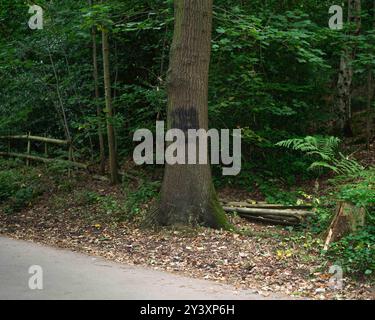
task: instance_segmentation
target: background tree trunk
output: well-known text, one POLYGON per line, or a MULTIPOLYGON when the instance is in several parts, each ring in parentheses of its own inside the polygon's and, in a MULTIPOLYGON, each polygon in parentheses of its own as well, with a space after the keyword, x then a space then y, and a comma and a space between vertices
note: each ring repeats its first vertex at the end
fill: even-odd
POLYGON ((368 71, 368 77, 367 82, 368 90, 367 88, 368 93, 367 100, 367 108, 366 129, 366 146, 367 150, 370 150, 370 146, 372 135, 372 127, 373 120, 372 107, 374 91, 373 84, 373 72, 371 68, 368 71))
POLYGON ((108 145, 111 182, 113 184, 119 183, 118 166, 117 161, 117 157, 115 143, 115 136, 113 124, 113 115, 114 115, 112 106, 111 91, 110 73, 109 58, 109 51, 108 30, 103 26, 102 35, 103 61, 104 76, 105 96, 106 105, 107 125, 108 145))
POLYGON ((56 83, 56 91, 58 99, 58 102, 60 109, 62 120, 62 124, 64 129, 65 135, 67 140, 71 141, 72 140, 70 131, 67 118, 63 101, 62 94, 60 88, 60 83, 59 79, 55 65, 52 54, 49 48, 49 47, 47 48, 50 61, 54 75, 56 83))
MULTIPOLYGON (((93 74, 95 90, 96 110, 97 115, 98 119, 98 135, 99 147, 100 169, 100 174, 105 175, 105 152, 104 139, 102 129, 102 113, 101 108, 99 104, 100 95, 99 90, 99 84, 97 54, 97 49, 96 38, 97 32, 95 26, 93 26, 91 32, 92 36, 93 70, 93 74)), ((94 1, 90 0, 89 2, 91 6, 94 1)))
MULTIPOLYGON (((351 91, 353 75, 353 69, 351 64, 355 56, 355 48, 350 44, 343 52, 340 59, 340 68, 338 77, 336 102, 337 122, 337 126, 340 133, 345 133, 347 127, 348 128, 352 113, 351 106, 351 91)), ((348 0, 348 22, 351 26, 355 24, 355 29, 349 33, 352 35, 359 35, 361 28, 361 0, 348 0)))
MULTIPOLYGON (((213 0, 175 0, 175 23, 173 41, 170 56, 170 67, 168 73, 168 127, 183 130, 186 134, 188 129, 208 129, 208 78, 211 50, 212 12, 213 0)), ((224 228, 228 226, 225 214, 218 200, 212 181, 210 165, 188 165, 179 164, 175 165, 166 165, 161 193, 161 201, 152 222, 162 225, 196 225, 200 224, 215 228, 224 228)))
MULTIPOLYGON (((366 146, 367 150, 370 150, 370 145, 372 137, 373 132, 373 128, 372 127, 374 119, 372 109, 372 107, 375 89, 374 86, 374 75, 373 66, 370 66, 368 72, 367 86, 368 84, 367 108, 366 131, 366 146)), ((375 0, 374 0, 373 7, 373 25, 375 31, 375 0)))

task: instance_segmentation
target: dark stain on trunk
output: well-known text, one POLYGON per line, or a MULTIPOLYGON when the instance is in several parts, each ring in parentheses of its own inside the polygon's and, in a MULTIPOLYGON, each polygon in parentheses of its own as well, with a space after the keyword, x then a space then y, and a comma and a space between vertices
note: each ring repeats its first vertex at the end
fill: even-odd
POLYGON ((189 129, 194 129, 198 130, 199 128, 199 120, 197 112, 195 107, 186 107, 182 108, 177 108, 172 111, 170 115, 171 123, 171 129, 178 129, 182 130, 186 135, 189 129))

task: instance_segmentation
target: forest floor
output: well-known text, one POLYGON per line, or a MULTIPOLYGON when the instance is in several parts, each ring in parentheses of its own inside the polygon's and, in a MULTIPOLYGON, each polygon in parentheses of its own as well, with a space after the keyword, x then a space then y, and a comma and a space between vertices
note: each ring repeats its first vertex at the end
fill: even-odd
MULTIPOLYGON (((321 256, 322 239, 306 231, 249 222, 236 216, 230 216, 231 221, 240 232, 219 231, 205 228, 191 229, 164 229, 154 230, 141 228, 139 222, 122 221, 120 214, 124 211, 121 205, 127 197, 124 187, 110 187, 107 182, 93 180, 87 175, 80 174, 57 188, 52 187, 27 208, 18 213, 0 214, 0 234, 13 238, 27 240, 99 256, 122 263, 144 266, 196 278, 206 279, 243 288, 256 289, 256 293, 266 297, 272 293, 286 294, 292 297, 304 297, 314 299, 375 299, 375 289, 372 284, 359 279, 345 278, 343 290, 335 290, 330 288, 329 262, 321 256)), ((226 189, 218 192, 223 199, 236 195, 239 201, 238 196, 248 199, 251 195, 226 189)), ((140 210, 148 210, 153 203, 146 203, 140 210)))

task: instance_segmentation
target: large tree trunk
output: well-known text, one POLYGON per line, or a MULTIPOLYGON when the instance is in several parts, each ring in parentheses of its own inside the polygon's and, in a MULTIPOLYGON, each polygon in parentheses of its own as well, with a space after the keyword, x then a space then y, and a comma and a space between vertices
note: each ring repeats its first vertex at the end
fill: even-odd
POLYGON ((105 96, 106 105, 107 125, 108 144, 109 152, 110 175, 112 184, 118 184, 119 180, 117 158, 115 143, 115 134, 113 124, 113 116, 114 114, 112 106, 111 87, 110 76, 109 55, 109 51, 108 30, 103 26, 102 35, 103 61, 104 76, 105 96))
MULTIPOLYGON (((100 96, 99 89, 98 65, 97 56, 97 47, 96 38, 97 32, 95 26, 93 26, 91 31, 92 39, 92 44, 93 66, 93 73, 95 92, 96 111, 98 119, 98 135, 99 147, 100 169, 100 174, 105 175, 105 152, 104 139, 102 129, 102 113, 101 108, 99 104, 99 100, 100 96)), ((90 5, 92 5, 94 1, 89 0, 90 5)))
MULTIPOLYGON (((351 106, 351 93, 353 74, 352 62, 355 57, 355 48, 349 45, 343 52, 340 59, 340 69, 338 77, 336 103, 337 123, 337 127, 340 133, 345 133, 345 129, 350 127, 349 126, 352 113, 351 106)), ((351 35, 359 35, 361 28, 361 0, 348 0, 348 21, 351 25, 355 24, 355 29, 350 32, 351 35)))
MULTIPOLYGON (((175 21, 174 34, 170 57, 170 68, 168 72, 168 128, 180 129, 186 133, 188 129, 203 129, 208 130, 208 78, 211 50, 212 13, 213 0, 175 0, 175 21)), ((166 165, 161 193, 161 200, 158 209, 153 217, 153 222, 159 225, 203 225, 215 228, 226 228, 228 225, 225 214, 218 200, 212 181, 210 165, 199 164, 195 165, 182 164, 166 165)))

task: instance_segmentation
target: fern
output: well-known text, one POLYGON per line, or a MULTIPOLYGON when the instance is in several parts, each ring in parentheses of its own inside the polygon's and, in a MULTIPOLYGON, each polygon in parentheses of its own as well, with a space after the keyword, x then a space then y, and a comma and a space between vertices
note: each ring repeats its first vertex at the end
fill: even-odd
POLYGON ((344 155, 338 151, 341 141, 339 138, 330 136, 331 137, 315 136, 308 136, 304 138, 291 139, 278 142, 276 146, 287 148, 295 151, 299 151, 304 153, 315 161, 310 165, 309 170, 313 170, 316 169, 321 170, 325 168, 331 170, 337 174, 346 175, 352 175, 358 173, 364 169, 358 162, 344 155))
POLYGON ((310 170, 315 169, 327 168, 335 172, 336 173, 338 173, 338 168, 325 162, 319 161, 315 161, 317 162, 312 163, 308 169, 310 170))

